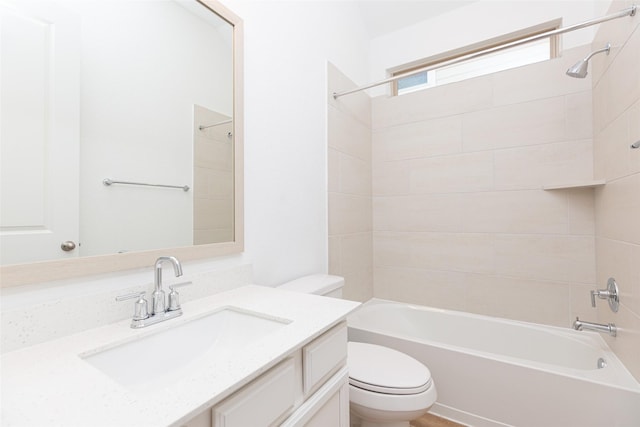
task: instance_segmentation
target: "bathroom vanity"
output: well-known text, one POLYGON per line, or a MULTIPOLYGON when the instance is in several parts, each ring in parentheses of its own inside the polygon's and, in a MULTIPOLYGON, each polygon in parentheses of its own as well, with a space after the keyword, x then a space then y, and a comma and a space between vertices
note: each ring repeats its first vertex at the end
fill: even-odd
POLYGON ((348 378, 346 366, 347 344, 346 317, 359 303, 250 285, 185 303, 183 316, 142 329, 131 329, 129 319, 7 353, 2 356, 2 426, 9 426, 184 426, 188 427, 221 426, 349 426, 348 378))

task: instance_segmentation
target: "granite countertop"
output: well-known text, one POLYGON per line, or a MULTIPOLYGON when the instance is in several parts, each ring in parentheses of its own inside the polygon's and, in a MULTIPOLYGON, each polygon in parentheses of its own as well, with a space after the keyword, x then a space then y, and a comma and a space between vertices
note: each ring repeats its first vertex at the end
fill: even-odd
POLYGON ((359 305, 355 302, 286 291, 275 288, 250 285, 183 304, 183 316, 138 330, 131 329, 129 319, 4 354, 1 359, 2 375, 2 410, 1 425, 6 426, 63 426, 67 427, 132 426, 172 426, 185 422, 222 400, 288 356, 291 352, 314 339, 342 319, 359 305), (147 391, 139 391, 122 385, 85 361, 80 356, 111 348, 116 344, 137 339, 193 320, 225 307, 234 307, 292 321, 253 343, 222 363, 198 363, 196 369, 185 366, 179 379, 166 384, 160 384, 147 391))

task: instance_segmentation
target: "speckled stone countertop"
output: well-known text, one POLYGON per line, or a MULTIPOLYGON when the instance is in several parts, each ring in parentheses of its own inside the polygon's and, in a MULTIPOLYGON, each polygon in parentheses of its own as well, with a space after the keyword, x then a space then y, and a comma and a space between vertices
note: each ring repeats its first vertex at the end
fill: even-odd
POLYGON ((183 304, 183 316, 141 329, 130 329, 130 320, 126 320, 7 353, 1 358, 2 426, 54 426, 77 427, 172 426, 185 422, 222 400, 282 360, 297 348, 309 342, 340 321, 360 304, 355 302, 286 291, 280 289, 250 285, 183 304), (279 318, 290 319, 290 323, 258 340, 222 363, 199 363, 196 369, 185 369, 180 379, 154 388, 150 391, 139 392, 120 384, 82 359, 81 355, 93 353, 191 321, 225 307, 233 307, 279 318))

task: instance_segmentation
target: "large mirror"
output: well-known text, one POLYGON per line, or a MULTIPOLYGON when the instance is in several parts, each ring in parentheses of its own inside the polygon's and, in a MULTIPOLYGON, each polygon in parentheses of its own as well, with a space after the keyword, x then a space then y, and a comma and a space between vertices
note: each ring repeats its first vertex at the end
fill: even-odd
POLYGON ((0 261, 3 287, 151 265, 159 254, 177 255, 184 260, 236 253, 243 250, 242 161, 242 20, 213 0, 120 0, 115 2, 99 0, 3 0, 0 4, 2 40, 1 101, 0 261))

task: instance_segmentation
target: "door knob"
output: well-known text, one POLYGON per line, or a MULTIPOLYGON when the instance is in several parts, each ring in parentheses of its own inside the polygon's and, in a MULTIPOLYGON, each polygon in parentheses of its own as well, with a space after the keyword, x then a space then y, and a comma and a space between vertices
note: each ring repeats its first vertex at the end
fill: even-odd
POLYGON ((72 241, 66 241, 61 243, 61 248, 64 251, 71 251, 75 249, 76 248, 76 244, 72 241))

